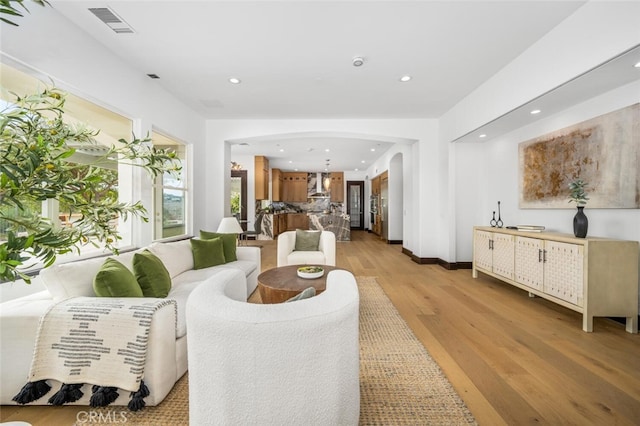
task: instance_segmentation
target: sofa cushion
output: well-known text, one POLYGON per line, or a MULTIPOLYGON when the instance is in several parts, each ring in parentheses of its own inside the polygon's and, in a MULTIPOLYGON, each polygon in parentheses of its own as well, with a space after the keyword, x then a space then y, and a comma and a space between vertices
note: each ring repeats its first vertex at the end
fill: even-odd
POLYGON ((302 265, 306 264, 311 265, 325 264, 325 256, 323 252, 317 251, 295 251, 288 254, 287 259, 288 265, 302 265))
POLYGON ((174 283, 167 297, 169 299, 175 300, 177 305, 176 328, 176 338, 178 339, 186 335, 187 332, 186 323, 185 309, 188 298, 193 290, 203 283, 200 281, 189 281, 191 282, 174 283))
POLYGON ((318 251, 319 244, 321 233, 321 231, 309 231, 297 229, 296 232, 295 251, 318 251))
POLYGON ((72 297, 84 296, 89 297, 95 296, 93 285, 93 279, 105 260, 104 258, 94 258, 73 262, 53 265, 40 271, 39 275, 43 283, 56 302, 72 297))
POLYGON ((194 265, 193 269, 197 270, 223 264, 225 263, 224 251, 223 246, 223 242, 221 238, 215 238, 209 240, 191 239, 191 244, 193 252, 194 265))
POLYGON ((166 268, 160 259, 148 250, 143 251, 135 254, 132 261, 135 277, 145 297, 165 298, 168 294, 171 287, 171 278, 166 268))
POLYGON ((170 274, 171 278, 173 278, 179 274, 188 270, 193 269, 194 263, 190 240, 181 240, 176 242, 160 243, 156 242, 149 245, 149 250, 160 259, 170 274))
POLYGON ((202 282, 215 275, 217 271, 228 269, 234 269, 242 271, 245 275, 247 277, 256 270, 257 266, 255 262, 239 260, 238 261, 226 263, 225 264, 197 270, 192 270, 184 272, 172 280, 172 288, 186 283, 197 282, 202 282))
POLYGON ((119 261, 113 258, 107 258, 93 280, 93 288, 96 295, 102 297, 143 297, 143 292, 137 282, 135 277, 131 271, 119 261))
POLYGON ((225 262, 229 262, 237 260, 236 250, 237 244, 237 234, 231 233, 217 233, 204 231, 200 230, 200 238, 204 240, 208 240, 216 238, 222 238, 223 246, 224 250, 225 262))
POLYGON ((247 277, 257 269, 257 265, 255 262, 246 260, 238 260, 233 262, 228 262, 220 266, 220 268, 236 269, 240 270, 244 272, 246 277, 247 277))

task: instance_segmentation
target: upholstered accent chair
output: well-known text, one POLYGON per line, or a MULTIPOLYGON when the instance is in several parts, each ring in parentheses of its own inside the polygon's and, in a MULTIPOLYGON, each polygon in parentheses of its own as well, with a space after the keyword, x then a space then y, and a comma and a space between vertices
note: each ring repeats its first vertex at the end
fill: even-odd
POLYGON ((287 231, 280 234, 277 240, 277 267, 292 265, 319 264, 336 266, 336 241, 335 234, 330 231, 307 231, 297 230, 295 231, 287 231), (317 240, 317 244, 313 243, 317 240))
POLYGON ((354 276, 346 270, 335 270, 328 273, 325 291, 316 296, 288 303, 270 304, 247 303, 243 294, 237 294, 232 282, 200 286, 194 290, 188 300, 186 310, 188 334, 189 394, 189 421, 195 425, 357 425, 360 410, 359 373, 359 294, 354 276))

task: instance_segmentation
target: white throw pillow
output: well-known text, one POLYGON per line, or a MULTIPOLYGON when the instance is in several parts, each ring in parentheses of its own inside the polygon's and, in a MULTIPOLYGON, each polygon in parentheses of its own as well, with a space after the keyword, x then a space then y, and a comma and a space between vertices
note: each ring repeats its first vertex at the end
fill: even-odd
POLYGON ((171 277, 172 278, 186 271, 194 268, 194 262, 190 240, 180 240, 180 241, 165 243, 152 243, 148 249, 160 259, 168 271, 171 277))
POLYGON ((72 297, 82 296, 95 297, 95 293, 93 289, 93 279, 104 262, 106 257, 100 257, 68 263, 57 264, 42 270, 39 274, 43 283, 56 302, 72 297))
MULTIPOLYGON (((39 275, 43 283, 56 302, 72 297, 78 297, 83 296, 92 297, 96 297, 93 287, 93 280, 99 270, 107 257, 97 257, 88 259, 81 260, 60 264, 56 264, 39 272, 39 275)), ((132 260, 135 253, 142 251, 140 250, 123 253, 117 256, 108 256, 115 258, 133 272, 132 260)))

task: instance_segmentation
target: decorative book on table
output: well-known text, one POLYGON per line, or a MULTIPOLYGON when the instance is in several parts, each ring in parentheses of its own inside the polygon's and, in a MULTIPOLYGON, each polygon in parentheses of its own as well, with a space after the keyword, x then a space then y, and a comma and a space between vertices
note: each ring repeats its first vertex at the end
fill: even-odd
POLYGON ((546 229, 545 228, 544 226, 534 225, 518 225, 517 224, 516 229, 520 231, 535 232, 541 232, 546 229))

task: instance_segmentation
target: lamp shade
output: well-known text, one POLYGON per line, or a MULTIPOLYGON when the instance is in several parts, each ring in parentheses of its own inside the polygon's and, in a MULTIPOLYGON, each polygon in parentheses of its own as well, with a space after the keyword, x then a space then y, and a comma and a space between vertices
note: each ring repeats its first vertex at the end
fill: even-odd
POLYGON ((235 217, 224 217, 221 221, 219 226, 217 230, 218 233, 232 233, 239 234, 243 232, 243 230, 235 217))

